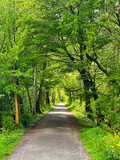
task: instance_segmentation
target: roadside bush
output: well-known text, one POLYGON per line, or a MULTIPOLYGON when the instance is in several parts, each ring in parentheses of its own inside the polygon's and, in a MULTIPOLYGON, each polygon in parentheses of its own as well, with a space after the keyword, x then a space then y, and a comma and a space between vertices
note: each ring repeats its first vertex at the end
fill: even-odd
POLYGON ((118 131, 120 127, 120 112, 119 114, 120 106, 120 98, 119 98, 116 90, 111 87, 110 86, 109 90, 104 91, 104 93, 101 93, 101 94, 97 100, 96 101, 92 101, 91 103, 91 107, 93 111, 94 114, 92 114, 93 118, 98 121, 99 121, 99 116, 97 116, 97 111, 98 109, 102 117, 102 124, 106 124, 107 125, 113 130, 117 129, 118 131))
POLYGON ((77 118, 79 123, 86 127, 95 127, 96 126, 95 122, 90 119, 86 117, 75 117, 77 118))
POLYGON ((5 127, 5 131, 9 132, 15 129, 15 123, 14 119, 10 116, 6 115, 8 116, 3 116, 2 121, 2 125, 4 129, 5 127))
POLYGON ((20 119, 20 121, 23 126, 23 127, 27 127, 30 126, 33 121, 33 118, 31 113, 29 113, 25 112, 25 114, 24 112, 20 119))
POLYGON ((41 111, 44 115, 45 114, 50 111, 53 107, 52 106, 47 104, 48 105, 43 105, 42 109, 41 107, 41 111))
POLYGON ((73 112, 76 117, 84 117, 85 115, 85 102, 83 101, 80 106, 80 100, 77 99, 71 103, 72 104, 67 107, 71 112, 73 112))

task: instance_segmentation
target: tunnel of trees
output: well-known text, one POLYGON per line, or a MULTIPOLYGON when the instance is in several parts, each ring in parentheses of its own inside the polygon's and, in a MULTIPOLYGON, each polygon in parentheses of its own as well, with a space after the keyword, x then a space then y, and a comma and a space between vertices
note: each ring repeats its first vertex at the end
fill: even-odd
POLYGON ((84 116, 86 116, 99 125, 103 123, 112 128, 120 128, 120 4, 118 0, 47 0, 1 0, 0 3, 0 126, 2 127, 4 121, 7 119, 7 121, 15 120, 16 126, 18 127, 21 120, 27 113, 34 115, 42 112, 42 106, 47 105, 54 104, 60 101, 66 102, 74 107, 77 106, 78 110, 82 109, 84 116))

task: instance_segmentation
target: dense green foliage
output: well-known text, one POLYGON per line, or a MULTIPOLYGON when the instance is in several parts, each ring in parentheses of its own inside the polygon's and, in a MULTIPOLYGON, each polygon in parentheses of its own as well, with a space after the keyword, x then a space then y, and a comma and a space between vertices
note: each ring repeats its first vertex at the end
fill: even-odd
POLYGON ((29 126, 28 122, 32 122, 33 116, 47 110, 42 107, 62 101, 67 102, 83 122, 83 117, 88 117, 93 124, 109 127, 111 130, 120 129, 120 2, 117 0, 65 0, 40 0, 1 0, 0 3, 0 128, 6 129, 6 131, 12 130, 22 125, 29 126), (6 124, 11 119, 11 124, 6 124))

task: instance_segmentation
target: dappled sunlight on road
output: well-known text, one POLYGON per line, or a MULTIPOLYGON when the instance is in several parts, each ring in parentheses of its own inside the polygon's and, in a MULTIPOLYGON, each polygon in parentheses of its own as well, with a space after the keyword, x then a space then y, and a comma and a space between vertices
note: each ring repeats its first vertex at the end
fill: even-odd
POLYGON ((58 114, 67 115, 72 115, 72 113, 70 112, 66 112, 62 111, 58 112, 60 111, 54 112, 56 111, 52 111, 47 114, 54 114, 54 115, 58 114))
POLYGON ((47 114, 53 114, 54 115, 58 114, 65 115, 72 115, 72 113, 70 112, 68 112, 68 110, 63 103, 59 103, 54 107, 54 111, 51 111, 47 114))
POLYGON ((62 103, 59 103, 57 104, 56 103, 56 107, 57 105, 61 106, 66 106, 62 103))
POLYGON ((67 110, 67 108, 65 107, 60 107, 56 106, 58 107, 55 106, 54 109, 58 110, 62 109, 67 110))

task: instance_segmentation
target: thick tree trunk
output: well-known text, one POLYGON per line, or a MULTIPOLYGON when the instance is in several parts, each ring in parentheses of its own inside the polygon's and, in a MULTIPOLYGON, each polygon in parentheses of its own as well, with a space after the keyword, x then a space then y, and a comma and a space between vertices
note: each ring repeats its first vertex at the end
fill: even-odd
POLYGON ((86 111, 88 114, 88 118, 92 118, 92 114, 93 112, 90 106, 90 101, 91 97, 89 93, 90 92, 89 89, 90 91, 92 84, 93 86, 93 81, 88 79, 89 77, 87 73, 88 73, 84 68, 82 71, 78 70, 82 77, 84 86, 85 96, 86 110, 86 111))
POLYGON ((91 108, 90 98, 88 94, 89 93, 89 89, 86 90, 85 86, 84 85, 85 91, 85 102, 86 106, 85 104, 86 108, 85 106, 86 109, 87 117, 91 119, 92 119, 92 114, 93 112, 91 108))
MULTIPOLYGON (((18 96, 16 92, 14 92, 14 96, 15 104, 15 121, 17 129, 19 126, 19 120, 20 112, 19 114, 20 110, 19 107, 18 96)), ((16 79, 17 78, 13 77, 13 83, 15 87, 16 85, 16 79)))
POLYGON ((33 115, 36 114, 36 107, 37 93, 37 67, 35 65, 34 70, 34 89, 33 102, 33 115))

